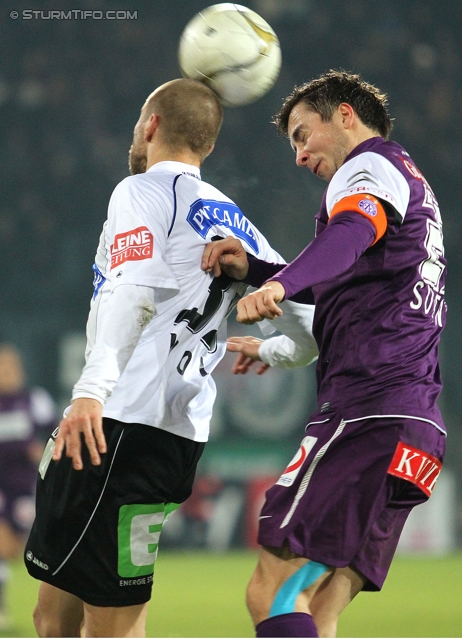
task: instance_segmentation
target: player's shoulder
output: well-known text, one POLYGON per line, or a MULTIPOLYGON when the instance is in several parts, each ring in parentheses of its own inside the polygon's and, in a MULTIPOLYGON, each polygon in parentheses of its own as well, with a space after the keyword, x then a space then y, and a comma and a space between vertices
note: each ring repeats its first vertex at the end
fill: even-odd
POLYGON ((333 177, 327 190, 327 195, 335 193, 340 189, 353 189, 357 184, 359 189, 364 190, 364 184, 380 189, 400 185, 401 189, 406 189, 405 164, 406 159, 410 160, 409 156, 399 144, 379 139, 378 143, 362 146, 356 150, 352 154, 338 170, 333 177))
POLYGON ((206 180, 202 179, 198 181, 190 177, 186 176, 179 181, 179 185, 191 188, 204 199, 208 199, 220 202, 229 203, 237 207, 237 205, 233 200, 217 187, 206 180))
POLYGON ((151 211, 154 205, 156 210, 160 209, 170 210, 174 203, 174 195, 172 187, 172 178, 166 175, 157 173, 146 172, 141 174, 126 177, 115 187, 110 200, 109 208, 114 210, 132 208, 136 210, 142 210, 151 211))
POLYGON ((350 155, 332 178, 325 193, 325 204, 329 212, 341 198, 367 193, 371 194, 390 204, 403 217, 408 207, 411 189, 410 182, 405 165, 408 160, 409 156, 400 145, 377 137, 361 143, 350 155))
POLYGON ((410 156, 401 145, 394 141, 386 141, 380 138, 375 138, 362 144, 356 149, 350 155, 337 173, 339 177, 354 174, 362 169, 369 170, 373 175, 385 171, 393 171, 392 167, 402 173, 404 172, 406 161, 411 161, 410 156))
POLYGON ((114 190, 113 195, 117 195, 121 196, 126 195, 133 195, 139 192, 154 191, 154 192, 165 191, 172 181, 167 174, 159 173, 153 174, 149 172, 128 176, 118 183, 114 190))

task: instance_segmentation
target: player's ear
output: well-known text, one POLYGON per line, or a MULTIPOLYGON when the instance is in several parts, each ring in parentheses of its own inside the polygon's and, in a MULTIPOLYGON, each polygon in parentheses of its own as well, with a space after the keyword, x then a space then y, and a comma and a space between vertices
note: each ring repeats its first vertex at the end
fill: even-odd
POLYGON ((159 121, 160 119, 158 115, 154 113, 150 116, 145 125, 145 141, 151 142, 152 137, 159 125, 159 121))
POLYGON ((354 110, 350 104, 346 103, 341 103, 338 108, 338 112, 340 116, 342 124, 345 129, 350 129, 352 125, 354 120, 355 114, 354 110))

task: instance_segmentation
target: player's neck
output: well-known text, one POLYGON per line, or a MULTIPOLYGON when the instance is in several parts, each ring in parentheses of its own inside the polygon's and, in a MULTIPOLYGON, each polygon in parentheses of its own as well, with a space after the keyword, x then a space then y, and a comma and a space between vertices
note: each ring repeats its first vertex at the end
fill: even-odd
POLYGON ((379 133, 361 124, 353 133, 351 140, 351 145, 350 152, 362 143, 372 138, 376 137, 380 135, 379 133))
POLYGON ((172 152, 172 150, 161 147, 150 147, 148 144, 147 155, 147 162, 146 171, 155 164, 165 161, 173 161, 180 162, 198 167, 199 169, 201 164, 197 155, 187 150, 172 152))

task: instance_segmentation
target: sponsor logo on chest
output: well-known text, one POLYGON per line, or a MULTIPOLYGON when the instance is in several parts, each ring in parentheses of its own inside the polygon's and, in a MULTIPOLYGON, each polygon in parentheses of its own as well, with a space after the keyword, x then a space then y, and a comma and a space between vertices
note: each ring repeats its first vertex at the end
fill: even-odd
POLYGON ((433 490, 442 467, 441 462, 436 458, 422 451, 402 442, 399 442, 393 458, 388 470, 389 474, 406 480, 413 483, 429 497, 433 490))
POLYGON ((187 221, 202 238, 206 238, 208 232, 212 226, 220 226, 230 229, 233 235, 243 240, 258 254, 259 250, 253 227, 250 222, 236 205, 231 202, 223 202, 199 199, 194 202, 190 207, 187 217, 187 221))
POLYGON ((152 258, 154 241, 151 233, 147 227, 144 226, 116 235, 114 239, 114 243, 111 246, 111 270, 127 261, 134 261, 152 258))

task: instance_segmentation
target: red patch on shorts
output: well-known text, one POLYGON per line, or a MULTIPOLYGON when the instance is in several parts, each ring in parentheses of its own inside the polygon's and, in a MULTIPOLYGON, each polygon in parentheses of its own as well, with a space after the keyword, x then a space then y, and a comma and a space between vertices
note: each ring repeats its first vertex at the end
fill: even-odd
POLYGON ((406 480, 413 483, 419 488, 429 497, 433 490, 443 464, 436 458, 416 448, 399 441, 391 463, 388 469, 388 473, 392 475, 406 480))
POLYGON ((152 257, 153 253, 153 236, 147 227, 143 226, 132 230, 116 235, 114 239, 114 244, 111 245, 111 270, 127 261, 134 261, 147 259, 152 257))

